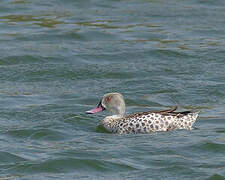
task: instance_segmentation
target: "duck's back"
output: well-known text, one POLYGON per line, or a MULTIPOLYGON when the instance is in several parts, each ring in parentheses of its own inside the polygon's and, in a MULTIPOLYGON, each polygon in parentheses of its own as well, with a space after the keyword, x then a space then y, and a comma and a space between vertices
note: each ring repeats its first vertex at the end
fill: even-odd
POLYGON ((124 133, 147 133, 159 131, 168 131, 178 129, 188 129, 188 130, 192 129, 192 125, 193 125, 198 115, 198 113, 190 112, 189 111, 183 112, 176 112, 178 113, 172 112, 175 110, 167 110, 165 111, 161 111, 155 112, 151 111, 147 112, 133 114, 125 117, 118 117, 116 118, 112 116, 106 117, 108 121, 108 123, 102 124, 106 127, 105 128, 112 132, 121 134, 124 133))

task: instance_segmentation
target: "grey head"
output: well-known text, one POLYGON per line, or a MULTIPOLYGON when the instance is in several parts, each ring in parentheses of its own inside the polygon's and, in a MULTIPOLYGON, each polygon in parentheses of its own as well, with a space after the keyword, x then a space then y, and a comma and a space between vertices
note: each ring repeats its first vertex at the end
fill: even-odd
POLYGON ((103 96, 97 107, 98 108, 93 109, 89 111, 87 111, 87 113, 91 113, 93 114, 97 112, 102 111, 105 109, 110 112, 114 115, 117 115, 124 116, 125 112, 125 102, 123 96, 119 93, 113 92, 115 93, 108 93, 103 96))

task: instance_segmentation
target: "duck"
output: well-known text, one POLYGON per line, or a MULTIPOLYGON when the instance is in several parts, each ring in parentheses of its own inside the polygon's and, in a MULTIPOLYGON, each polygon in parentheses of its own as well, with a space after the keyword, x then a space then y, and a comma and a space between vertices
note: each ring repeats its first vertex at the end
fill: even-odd
POLYGON ((96 108, 86 111, 87 114, 94 114, 106 110, 113 114, 105 117, 99 124, 104 127, 105 130, 112 133, 125 134, 151 133, 161 131, 170 131, 179 129, 192 130, 193 125, 198 117, 199 112, 186 111, 180 112, 174 112, 177 110, 177 106, 171 108, 166 110, 150 111, 142 112, 126 115, 125 116, 126 108, 124 98, 122 94, 116 92, 108 93, 103 96, 98 104, 96 108))

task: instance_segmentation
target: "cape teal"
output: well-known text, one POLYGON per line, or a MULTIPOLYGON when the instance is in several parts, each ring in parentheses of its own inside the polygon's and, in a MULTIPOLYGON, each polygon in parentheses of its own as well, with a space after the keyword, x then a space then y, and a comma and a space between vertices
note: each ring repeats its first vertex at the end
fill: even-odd
POLYGON ((109 132, 122 134, 125 133, 127 134, 132 133, 148 133, 160 131, 169 131, 179 129, 184 129, 191 130, 193 125, 196 120, 198 116, 198 112, 185 111, 181 112, 173 112, 178 108, 176 107, 167 110, 157 111, 151 111, 143 112, 132 114, 125 116, 125 104, 123 96, 119 93, 106 93, 102 98, 97 107, 93 109, 85 112, 91 114, 106 110, 112 113, 113 115, 105 117, 101 122, 101 125, 109 132))

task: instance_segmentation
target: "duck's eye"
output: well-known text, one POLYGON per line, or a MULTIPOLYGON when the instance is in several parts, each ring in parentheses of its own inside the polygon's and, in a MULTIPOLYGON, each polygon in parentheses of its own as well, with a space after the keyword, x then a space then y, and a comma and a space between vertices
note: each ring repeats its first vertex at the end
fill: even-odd
POLYGON ((108 102, 112 101, 111 100, 111 97, 107 97, 106 100, 108 102))

